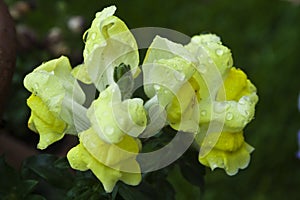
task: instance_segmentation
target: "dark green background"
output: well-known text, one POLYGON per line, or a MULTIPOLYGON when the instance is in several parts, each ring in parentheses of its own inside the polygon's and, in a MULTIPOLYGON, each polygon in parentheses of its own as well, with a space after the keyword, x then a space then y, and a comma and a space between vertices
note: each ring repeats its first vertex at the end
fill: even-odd
MULTIPOLYGON (((300 199, 300 162, 295 155, 298 149, 297 138, 297 132, 300 128, 297 101, 300 87, 300 7, 286 1, 240 0, 199 0, 185 1, 175 0, 163 1, 153 0, 149 1, 135 0, 110 1, 90 0, 85 1, 68 0, 64 1, 52 0, 35 0, 35 8, 16 21, 16 25, 25 24, 37 33, 37 42, 41 42, 51 27, 60 27, 63 31, 63 36, 66 43, 71 49, 71 54, 84 49, 80 34, 72 33, 67 27, 67 20, 74 15, 80 15, 86 18, 86 27, 88 27, 96 12, 114 3, 118 9, 116 15, 126 22, 129 28, 148 27, 161 27, 175 30, 190 36, 205 32, 215 33, 221 36, 223 43, 232 50, 235 66, 243 69, 257 87, 260 100, 257 106, 255 119, 246 127, 245 132, 246 141, 255 147, 249 167, 245 170, 240 171, 236 176, 230 177, 225 174, 223 170, 207 171, 205 179, 205 191, 203 199, 296 199, 300 199)), ((29 110, 24 103, 29 93, 22 87, 23 76, 42 62, 55 56, 36 45, 32 45, 28 51, 19 51, 16 71, 13 80, 13 90, 5 117, 9 129, 20 138, 28 141, 26 122, 29 114, 29 110)), ((8 5, 12 6, 16 1, 7 0, 8 5)), ((80 61, 74 58, 73 63, 80 61)))

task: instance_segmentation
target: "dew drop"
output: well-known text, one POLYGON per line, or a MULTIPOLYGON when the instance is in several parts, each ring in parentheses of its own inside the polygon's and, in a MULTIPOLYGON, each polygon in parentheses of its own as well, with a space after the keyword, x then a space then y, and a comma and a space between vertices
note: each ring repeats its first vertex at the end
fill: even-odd
POLYGON ((227 107, 227 104, 223 102, 219 102, 215 103, 214 107, 214 111, 217 113, 221 113, 224 112, 227 107))
POLYGON ((95 49, 99 47, 101 45, 97 44, 94 44, 93 47, 93 49, 95 49))
POLYGON ((91 39, 94 40, 95 40, 96 36, 96 33, 94 33, 91 35, 91 39))
POLYGON ((104 130, 106 134, 111 135, 114 133, 114 128, 110 126, 105 127, 105 130, 104 130))
POLYGON ((233 114, 230 112, 229 111, 226 115, 226 120, 232 120, 233 118, 233 114))
POLYGON ((199 72, 202 73, 206 73, 207 72, 207 68, 204 64, 200 64, 198 68, 199 72))
POLYGON ((248 102, 250 101, 250 97, 248 96, 244 96, 243 99, 248 102))
POLYGON ((39 85, 40 84, 36 83, 34 85, 34 90, 38 90, 39 89, 39 85))
POLYGON ((238 103, 241 105, 245 105, 246 104, 246 100, 243 98, 241 98, 238 103))
POLYGON ((125 121, 124 118, 119 118, 118 121, 121 126, 125 125, 125 121))
POLYGON ((106 98, 108 96, 108 92, 106 91, 104 91, 100 93, 100 95, 102 98, 106 98))
POLYGON ((213 64, 213 60, 210 58, 208 58, 208 63, 213 64))
POLYGON ((217 48, 216 53, 218 56, 222 56, 224 52, 223 51, 222 49, 218 49, 217 48))
POLYGON ((185 75, 182 73, 175 72, 174 74, 175 78, 179 81, 183 81, 185 79, 185 75))
POLYGON ((156 90, 160 90, 161 87, 158 85, 154 85, 154 89, 156 90))
POLYGON ((207 112, 206 110, 202 110, 200 113, 201 116, 204 116, 208 113, 207 112))

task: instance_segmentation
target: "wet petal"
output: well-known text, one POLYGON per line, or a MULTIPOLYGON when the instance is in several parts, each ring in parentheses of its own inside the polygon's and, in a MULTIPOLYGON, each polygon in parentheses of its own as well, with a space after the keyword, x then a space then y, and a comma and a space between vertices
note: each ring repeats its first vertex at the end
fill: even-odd
MULTIPOLYGON (((116 6, 111 6, 97 13, 95 18, 92 23, 91 27, 87 30, 84 36, 85 40, 85 46, 83 54, 84 56, 84 65, 78 67, 87 69, 79 69, 87 72, 89 76, 88 78, 86 73, 81 74, 77 74, 77 78, 88 82, 92 81, 99 91, 103 91, 107 85, 114 83, 113 74, 114 68, 122 63, 131 67, 133 77, 137 76, 139 72, 138 66, 139 62, 139 56, 136 41, 124 22, 117 17, 113 15, 116 9, 116 6)), ((80 70, 75 68, 75 72, 80 70)))
POLYGON ((69 161, 72 168, 83 171, 90 169, 102 183, 104 187, 106 192, 111 192, 118 180, 120 180, 127 184, 132 185, 136 185, 140 183, 141 179, 140 169, 138 164, 136 160, 136 154, 139 150, 137 142, 132 138, 130 136, 126 136, 121 142, 116 145, 103 142, 96 134, 93 129, 88 129, 80 134, 80 139, 81 143, 69 151, 67 157, 69 161))
POLYGON ((56 117, 53 113, 49 111, 47 107, 40 98, 34 95, 32 95, 28 98, 27 103, 28 105, 31 109, 32 110, 28 125, 31 130, 38 133, 40 136, 40 140, 38 146, 39 149, 45 149, 51 144, 59 140, 64 136, 67 125, 64 121, 56 117))
POLYGON ((136 137, 145 129, 147 121, 146 113, 143 106, 143 100, 138 98, 133 99, 121 100, 121 94, 118 85, 115 84, 110 86, 102 92, 97 100, 94 100, 91 106, 88 110, 87 115, 91 122, 93 129, 96 131, 100 138, 109 143, 117 143, 121 141, 126 133, 127 134, 136 137))

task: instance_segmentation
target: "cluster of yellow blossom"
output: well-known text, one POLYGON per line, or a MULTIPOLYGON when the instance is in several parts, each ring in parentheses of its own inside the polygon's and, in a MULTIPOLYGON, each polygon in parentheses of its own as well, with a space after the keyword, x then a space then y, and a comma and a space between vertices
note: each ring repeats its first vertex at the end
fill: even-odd
POLYGON ((199 148, 199 162, 213 169, 217 167, 224 168, 227 174, 233 175, 248 165, 253 148, 244 141, 243 129, 254 117, 255 105, 258 100, 255 87, 247 78, 246 74, 241 70, 233 67, 233 60, 230 50, 222 44, 219 37, 213 34, 205 34, 192 37, 190 43, 186 45, 181 45, 159 36, 155 37, 148 50, 142 66, 144 92, 150 99, 144 104, 144 99, 128 97, 133 94, 129 86, 140 73, 139 62, 139 54, 136 40, 123 21, 114 15, 116 7, 110 6, 97 14, 91 26, 84 35, 85 47, 83 53, 84 63, 72 69, 67 57, 62 57, 44 63, 24 78, 24 85, 32 94, 26 102, 31 109, 31 114, 28 124, 29 128, 40 135, 38 148, 45 149, 51 144, 59 140, 66 134, 77 135, 80 143, 68 152, 67 157, 72 168, 83 171, 90 169, 102 183, 107 192, 111 192, 118 180, 130 185, 138 185, 141 180, 141 169, 137 157, 142 148, 142 144, 139 138, 143 133, 149 123, 149 104, 158 103, 167 115, 165 125, 169 125, 175 130, 193 133, 199 148), (78 80, 86 84, 93 84, 100 94, 88 107, 83 106, 86 100, 86 94, 81 88, 78 80), (124 67, 125 71, 118 75, 118 67, 124 67), (130 78, 122 82, 125 72, 130 78), (128 89, 126 98, 123 94, 128 89))

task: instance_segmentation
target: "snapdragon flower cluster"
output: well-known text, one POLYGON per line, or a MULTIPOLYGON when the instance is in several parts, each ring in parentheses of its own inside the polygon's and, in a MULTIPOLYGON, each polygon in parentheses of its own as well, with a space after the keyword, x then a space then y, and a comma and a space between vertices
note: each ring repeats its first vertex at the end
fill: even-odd
POLYGON ((110 6, 97 13, 90 27, 83 36, 85 44, 83 54, 84 60, 83 64, 72 68, 67 57, 63 56, 42 64, 25 77, 24 85, 32 94, 26 101, 32 112, 28 124, 29 128, 40 135, 38 149, 44 149, 53 143, 63 138, 66 133, 79 137, 79 144, 68 151, 67 158, 72 168, 81 171, 91 170, 103 185, 106 192, 111 192, 118 180, 130 185, 138 185, 141 181, 141 168, 137 158, 143 147, 139 136, 155 135, 158 129, 146 127, 151 123, 151 109, 153 105, 158 105, 164 120, 159 126, 171 126, 175 131, 192 133, 195 138, 194 142, 199 148, 199 162, 212 169, 223 168, 229 176, 248 166, 253 148, 244 141, 243 129, 254 117, 255 108, 258 98, 255 87, 247 78, 246 74, 240 69, 233 67, 233 60, 230 50, 222 44, 219 37, 213 34, 195 35, 187 45, 179 44, 157 35, 148 49, 141 68, 137 43, 133 35, 123 21, 114 15, 116 7, 110 6), (139 75, 143 75, 143 88, 148 99, 132 98, 135 80, 139 75), (82 83, 95 86, 99 94, 90 105, 86 106, 86 95, 81 86, 82 83))

